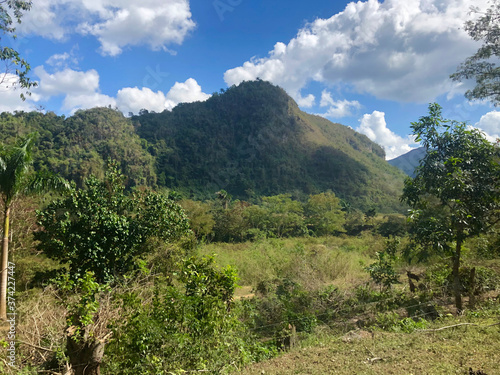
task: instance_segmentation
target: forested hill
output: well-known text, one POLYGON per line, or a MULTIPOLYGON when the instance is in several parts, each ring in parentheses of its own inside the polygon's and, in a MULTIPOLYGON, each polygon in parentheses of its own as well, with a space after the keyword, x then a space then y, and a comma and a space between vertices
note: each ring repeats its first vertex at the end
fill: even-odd
POLYGON ((213 95, 208 101, 178 105, 174 110, 156 114, 143 111, 130 119, 110 108, 96 108, 78 112, 70 117, 58 116, 53 113, 21 112, 14 114, 4 113, 0 115, 0 142, 11 143, 18 137, 36 131, 39 135, 35 151, 35 165, 37 169, 50 169, 80 184, 91 174, 102 177, 107 158, 117 159, 128 178, 128 186, 142 185, 161 186, 177 190, 187 196, 199 199, 214 198, 214 192, 224 189, 235 198, 248 200, 258 196, 290 193, 296 198, 329 190, 354 207, 363 209, 375 207, 382 211, 389 211, 400 208, 399 201, 404 177, 401 171, 385 162, 383 149, 352 129, 300 111, 297 105, 283 90, 264 81, 252 81, 213 95))
POLYGON ((155 158, 159 184, 201 197, 213 196, 214 192, 223 189, 236 198, 247 199, 256 196, 290 193, 297 196, 331 190, 344 200, 359 208, 376 207, 382 210, 391 210, 400 207, 399 200, 404 178, 402 172, 386 163, 384 150, 366 137, 345 126, 333 123, 321 117, 303 113, 285 91, 267 82, 259 80, 240 84, 214 95, 208 101, 178 105, 171 112, 151 113, 143 111, 132 119, 138 135, 148 142, 148 149, 155 158))
POLYGON ((34 164, 36 169, 41 170, 45 169, 60 173, 63 177, 75 181, 80 187, 85 179, 92 174, 100 178, 104 177, 104 170, 108 158, 118 160, 123 171, 128 177, 127 182, 128 186, 156 184, 156 174, 154 170, 154 159, 144 148, 129 119, 125 118, 122 113, 108 108, 96 108, 91 110, 79 111, 73 116, 67 118, 50 113, 44 114, 37 112, 17 112, 16 114, 4 113, 0 114, 0 143, 14 143, 16 139, 33 132, 38 132, 38 138, 34 148, 34 164))

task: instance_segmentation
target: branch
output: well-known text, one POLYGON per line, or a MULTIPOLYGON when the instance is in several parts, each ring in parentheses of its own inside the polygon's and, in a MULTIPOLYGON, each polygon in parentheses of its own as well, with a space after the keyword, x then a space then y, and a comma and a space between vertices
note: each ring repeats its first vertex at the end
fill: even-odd
POLYGON ((500 322, 496 323, 494 323, 483 327, 481 328, 486 328, 498 325, 500 325, 500 322))
POLYGON ((499 322, 488 325, 484 326, 483 326, 473 323, 462 323, 449 326, 447 326, 435 329, 419 329, 415 331, 424 332, 434 332, 444 330, 449 328, 453 328, 455 327, 468 325, 475 326, 482 328, 488 328, 493 326, 500 325, 500 322, 499 322))
POLYGON ((32 344, 19 340, 16 340, 18 343, 26 345, 40 350, 51 352, 55 352, 55 350, 42 347, 32 344))
POLYGON ((447 326, 435 329, 419 329, 416 331, 423 332, 434 332, 439 331, 450 328, 467 325, 478 326, 477 324, 473 323, 459 323, 461 324, 450 325, 452 326, 447 326))

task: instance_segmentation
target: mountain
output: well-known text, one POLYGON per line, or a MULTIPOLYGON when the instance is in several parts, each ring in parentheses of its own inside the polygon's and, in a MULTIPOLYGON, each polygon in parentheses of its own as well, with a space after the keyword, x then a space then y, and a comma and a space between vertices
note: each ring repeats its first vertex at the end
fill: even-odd
POLYGON ((50 112, 45 114, 37 112, 17 112, 13 114, 4 112, 0 114, 0 142, 12 144, 18 138, 33 132, 38 134, 37 141, 34 147, 34 164, 36 169, 41 170, 47 169, 58 173, 82 186, 84 179, 92 175, 103 178, 106 161, 110 158, 119 161, 123 172, 128 177, 126 182, 129 187, 140 185, 156 185, 156 174, 154 170, 154 159, 144 148, 129 119, 124 117, 122 113, 109 108, 95 108, 90 110, 78 111, 72 117, 59 116, 50 112))
POLYGON ((388 161, 388 163, 398 168, 411 177, 414 177, 415 168, 419 166, 420 161, 424 156, 426 152, 425 147, 421 147, 410 151, 398 157, 388 161))
POLYGON ((350 128, 301 111, 285 91, 267 82, 259 80, 241 84, 214 94, 207 101, 179 105, 171 111, 152 113, 142 110, 139 115, 128 118, 118 111, 110 108, 98 108, 78 111, 71 117, 59 116, 53 113, 21 112, 0 114, 0 143, 13 143, 16 138, 35 131, 39 134, 35 150, 35 167, 39 170, 48 169, 56 172, 82 186, 84 179, 92 174, 102 178, 107 158, 118 160, 127 179, 127 187, 144 185, 174 189, 186 196, 198 199, 214 199, 216 191, 225 190, 234 198, 251 201, 258 197, 287 193, 298 199, 304 199, 309 195, 331 190, 347 205, 364 210, 375 208, 382 213, 402 209, 399 199, 405 174, 386 162, 384 149, 350 128))
POLYGON ((206 101, 179 105, 172 110, 159 113, 150 113, 144 110, 131 118, 138 135, 147 142, 146 147, 156 159, 156 169, 159 184, 180 191, 197 198, 213 198, 215 192, 223 189, 236 198, 247 200, 257 196, 289 193, 297 197, 329 190, 353 206, 362 209, 376 207, 383 212, 400 209, 399 197, 403 186, 404 175, 386 162, 384 150, 365 136, 347 127, 301 111, 293 99, 282 89, 264 81, 259 80, 243 83, 215 94, 206 101))

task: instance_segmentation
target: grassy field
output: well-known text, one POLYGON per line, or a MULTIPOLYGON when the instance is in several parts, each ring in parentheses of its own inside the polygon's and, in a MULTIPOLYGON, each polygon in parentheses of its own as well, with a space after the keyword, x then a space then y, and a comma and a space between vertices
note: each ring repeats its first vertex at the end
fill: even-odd
POLYGON ((255 287, 259 282, 287 278, 291 279, 301 284, 305 289, 310 290, 316 289, 326 284, 334 284, 340 286, 349 287, 368 279, 367 274, 362 267, 370 263, 375 252, 382 250, 385 241, 378 236, 366 234, 361 237, 314 237, 283 239, 267 239, 254 242, 248 242, 236 244, 213 243, 202 246, 198 250, 200 255, 216 255, 216 261, 221 267, 231 265, 237 269, 239 278, 239 285, 255 287))
POLYGON ((309 340, 305 340, 300 347, 271 360, 250 366, 240 373, 244 375, 259 374, 308 374, 312 375, 335 374, 363 374, 370 375, 395 374, 432 375, 469 374, 469 367, 475 372, 491 375, 500 374, 500 324, 490 325, 500 322, 500 303, 495 318, 449 318, 432 323, 428 329, 436 329, 466 322, 477 324, 477 326, 467 325, 435 331, 416 331, 412 333, 356 330, 341 336, 336 335, 324 327, 309 340))
MULTIPOLYGON (((469 309, 467 296, 464 292, 465 313, 457 316, 446 283, 448 272, 446 260, 411 266, 399 259, 395 265, 401 283, 385 291, 373 283, 364 268, 375 261, 375 254, 384 249, 386 238, 371 232, 365 232, 358 236, 338 236, 273 239, 262 239, 254 242, 201 244, 195 251, 198 256, 213 256, 218 267, 233 266, 238 272, 239 279, 234 298, 234 313, 246 327, 249 340, 272 353, 243 363, 273 357, 279 349, 279 356, 241 368, 229 360, 221 369, 195 367, 194 371, 164 372, 174 374, 202 372, 217 374, 350 374, 464 374, 485 375, 500 374, 500 259, 486 259, 477 253, 477 245, 473 242, 465 249, 464 264, 478 267, 478 280, 484 288, 475 309, 469 309), (412 293, 408 288, 407 269, 419 274, 427 289, 412 293), (289 336, 291 325, 296 329, 295 345, 284 350, 280 343, 289 336), (420 317, 431 319, 426 306, 435 306, 440 317, 434 320, 419 321, 420 317)), ((43 290, 35 288, 20 292, 17 296, 19 302, 17 332, 19 340, 18 361, 25 374, 48 373, 57 366, 49 359, 62 355, 65 341, 65 311, 50 288, 43 290)), ((153 293, 147 284, 139 283, 135 287, 153 293)), ((0 369, 6 356, 3 350, 0 356, 0 369)), ((179 348, 179 355, 186 358, 186 352, 179 348)), ((205 350, 202 344, 198 350, 205 350)))
MULTIPOLYGON (((456 316, 453 304, 439 306, 440 318, 433 321, 427 321, 408 330, 401 329, 402 316, 395 318, 395 326, 385 326, 383 330, 377 322, 377 312, 370 308, 371 325, 360 330, 344 322, 341 327, 334 322, 329 325, 319 324, 312 333, 300 332, 298 343, 295 347, 273 359, 252 365, 243 370, 239 369, 236 373, 247 374, 309 374, 313 375, 332 374, 469 374, 469 368, 476 374, 500 374, 500 299, 498 289, 483 297, 482 304, 474 311, 466 310, 464 315, 456 316), (454 325, 459 326, 437 330, 454 325)), ((237 268, 242 287, 237 290, 236 299, 255 297, 255 286, 262 281, 289 278, 300 284, 306 290, 312 291, 329 285, 337 287, 346 295, 367 284, 370 278, 363 268, 373 262, 375 252, 383 250, 385 239, 367 232, 358 237, 338 237, 273 239, 237 244, 211 244, 201 247, 199 251, 202 255, 217 254, 216 261, 221 266, 231 265, 237 268)), ((484 266, 498 274, 499 260, 466 259, 466 263, 484 266)), ((395 290, 408 292, 405 271, 414 268, 402 262, 397 266, 402 283, 395 290)), ((421 272, 429 267, 424 265, 417 270, 421 272)), ((434 263, 430 269, 438 269, 439 265, 434 263)))

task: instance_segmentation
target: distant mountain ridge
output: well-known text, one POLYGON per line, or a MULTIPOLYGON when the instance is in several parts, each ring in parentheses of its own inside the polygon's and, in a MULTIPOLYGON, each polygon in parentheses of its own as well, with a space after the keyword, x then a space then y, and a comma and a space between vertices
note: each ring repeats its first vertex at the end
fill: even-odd
POLYGON ((410 151, 396 158, 389 160, 388 163, 398 168, 411 177, 415 177, 415 169, 420 165, 420 160, 424 157, 426 152, 424 147, 421 147, 410 151))
POLYGON ((257 196, 287 193, 297 196, 331 190, 345 201, 359 208, 376 207, 391 210, 400 207, 399 198, 403 186, 404 175, 386 162, 384 150, 365 136, 344 125, 333 123, 322 117, 302 112, 294 101, 284 90, 265 81, 258 80, 244 83, 215 94, 205 102, 182 104, 169 111, 154 114, 143 111, 132 119, 138 135, 148 142, 148 149, 155 158, 159 183, 173 189, 177 189, 201 197, 213 196, 214 192, 223 189, 238 199, 250 199, 257 196))
POLYGON ((380 212, 403 210, 399 201, 405 174, 386 162, 384 150, 365 136, 348 127, 331 122, 324 118, 302 112, 284 90, 269 83, 259 80, 240 84, 215 94, 206 101, 179 105, 171 111, 152 113, 142 110, 139 115, 128 118, 118 111, 110 108, 97 108, 77 111, 72 117, 58 116, 54 113, 24 112, 0 114, 0 142, 11 143, 20 137, 34 131, 39 134, 35 149, 35 168, 53 170, 82 186, 89 175, 103 176, 106 162, 109 158, 119 161, 129 187, 145 185, 176 190, 185 196, 197 199, 213 199, 217 191, 224 189, 234 198, 251 201, 260 197, 281 194, 291 194, 294 198, 303 199, 310 195, 331 190, 349 207, 365 210, 375 208, 380 212))

